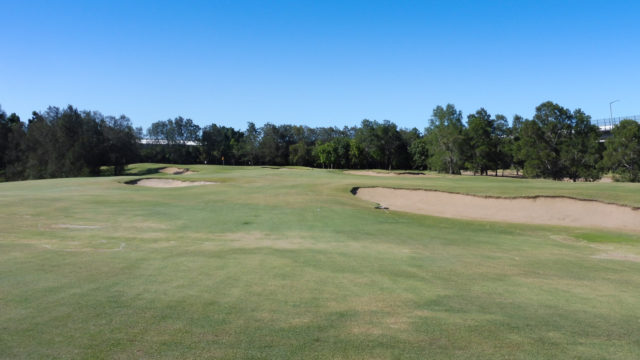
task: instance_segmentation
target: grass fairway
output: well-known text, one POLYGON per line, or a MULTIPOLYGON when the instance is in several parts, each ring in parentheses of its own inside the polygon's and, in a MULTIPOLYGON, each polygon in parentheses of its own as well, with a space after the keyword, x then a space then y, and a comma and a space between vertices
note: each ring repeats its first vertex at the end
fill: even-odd
POLYGON ((607 252, 640 256, 640 234, 573 228, 465 221, 379 210, 349 193, 353 186, 380 186, 433 189, 496 196, 560 195, 640 206, 639 184, 601 183, 573 183, 486 177, 372 177, 319 169, 193 166, 197 173, 188 175, 153 173, 163 165, 143 164, 129 169, 136 176, 45 180, 0 184, 0 358, 149 358, 376 359, 396 358, 517 359, 640 359, 640 262, 593 257, 607 252), (149 188, 123 184, 141 176, 211 181, 219 184, 178 188, 149 188))

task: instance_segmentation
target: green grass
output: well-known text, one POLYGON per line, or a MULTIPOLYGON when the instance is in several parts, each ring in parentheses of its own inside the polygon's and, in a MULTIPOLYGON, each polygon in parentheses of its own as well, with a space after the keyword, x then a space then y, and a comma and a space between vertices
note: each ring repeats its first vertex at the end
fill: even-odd
POLYGON ((431 189, 495 196, 560 195, 640 206, 640 185, 619 183, 574 183, 487 177, 374 177, 344 174, 340 171, 297 168, 187 166, 197 174, 173 176, 155 172, 162 164, 137 164, 127 171, 131 176, 43 180, 0 184, 0 358, 129 358, 384 359, 388 358, 533 359, 636 359, 640 357, 640 263, 593 258, 604 251, 640 255, 640 235, 597 230, 466 221, 378 210, 348 193, 355 186, 382 186, 431 189), (167 189, 147 188, 123 184, 140 176, 215 181, 217 185, 167 189), (94 228, 71 227, 67 225, 98 226, 94 228))

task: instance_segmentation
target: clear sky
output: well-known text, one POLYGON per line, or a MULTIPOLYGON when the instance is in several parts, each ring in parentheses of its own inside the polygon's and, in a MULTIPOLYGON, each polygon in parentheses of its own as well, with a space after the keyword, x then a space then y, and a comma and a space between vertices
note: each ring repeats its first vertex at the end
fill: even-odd
POLYGON ((32 111, 71 104, 81 109, 99 110, 106 115, 127 114, 136 126, 146 127, 152 122, 182 115, 203 126, 211 123, 245 129, 246 122, 339 127, 358 124, 362 119, 391 120, 403 127, 425 128, 433 107, 453 102, 465 115, 484 106, 489 112, 530 117, 539 103, 549 99, 571 109, 580 107, 594 118, 609 117, 609 101, 621 100, 613 105, 614 116, 640 114, 640 1, 325 1, 54 1, 0 0, 0 105, 6 112, 16 112, 26 121, 32 111))

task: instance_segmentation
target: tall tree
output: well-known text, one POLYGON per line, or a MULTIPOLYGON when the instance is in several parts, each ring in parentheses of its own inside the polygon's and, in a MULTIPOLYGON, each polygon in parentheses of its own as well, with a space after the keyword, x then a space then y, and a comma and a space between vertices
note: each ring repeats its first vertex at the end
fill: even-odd
POLYGON ((575 109, 572 115, 568 134, 565 135, 566 138, 561 145, 560 158, 567 177, 574 181, 582 178, 589 181, 598 180, 601 176, 601 171, 597 166, 601 159, 601 154, 599 146, 599 130, 597 126, 592 124, 590 116, 586 115, 581 109, 575 109))
POLYGON ((369 160, 367 165, 373 165, 373 167, 390 169, 401 165, 403 158, 408 158, 408 154, 407 145, 405 144, 396 124, 386 120, 381 123, 377 121, 372 121, 366 119, 362 121, 361 126, 355 133, 355 139, 362 145, 369 160))
POLYGON ((488 170, 495 168, 496 152, 496 143, 493 136, 494 130, 494 121, 489 114, 483 107, 473 114, 467 115, 467 136, 469 140, 470 150, 469 164, 473 171, 474 175, 477 173, 486 174, 488 170))
POLYGON ((124 115, 118 117, 110 116, 105 116, 101 122, 101 126, 104 140, 102 164, 113 167, 113 171, 114 175, 120 175, 124 173, 125 166, 139 159, 139 150, 137 144, 140 139, 132 125, 131 120, 124 115))
POLYGON ((614 172, 616 180, 636 182, 640 182, 640 124, 632 120, 625 119, 618 124, 612 129, 612 135, 605 143, 606 150, 604 151, 604 155, 602 163, 603 167, 614 172))
POLYGON ((361 169, 366 167, 367 160, 365 150, 363 145, 355 138, 351 138, 349 141, 349 167, 361 169))
POLYGON ((425 170, 429 168, 428 162, 429 158, 429 143, 427 138, 422 137, 412 142, 409 148, 409 152, 411 156, 412 166, 414 169, 425 170))
POLYGON ((496 114, 494 119, 492 131, 492 138, 494 143, 495 151, 493 161, 494 166, 495 164, 496 177, 498 169, 502 169, 504 175, 504 169, 509 169, 513 163, 512 150, 512 139, 511 130, 506 116, 500 114, 496 114))
POLYGON ((450 174, 459 174, 464 164, 467 154, 467 146, 464 133, 465 126, 462 122, 462 113, 456 109, 454 105, 449 104, 445 107, 437 106, 433 111, 429 126, 425 131, 429 144, 429 152, 430 156, 429 163, 430 167, 435 170, 441 172, 446 172, 450 174))
POLYGON ((0 107, 0 178, 4 177, 9 180, 17 180, 23 178, 25 162, 24 160, 25 148, 25 125, 20 120, 19 116, 14 113, 8 116, 0 107))
POLYGON ((246 165, 255 165, 259 158, 259 147, 261 136, 261 132, 256 126, 253 122, 248 122, 247 127, 242 138, 241 142, 239 146, 240 152, 240 158, 242 162, 246 165))
POLYGON ((240 145, 245 134, 230 127, 220 126, 213 124, 203 128, 201 141, 203 154, 203 159, 209 164, 235 164, 240 161, 240 145))
POLYGON ((186 164, 198 162, 201 156, 200 151, 200 146, 195 145, 202 139, 200 135, 201 131, 200 126, 196 124, 190 119, 185 119, 180 116, 174 119, 169 119, 165 121, 158 121, 151 124, 147 131, 147 137, 157 143, 143 147, 143 153, 145 158, 155 162, 165 162, 186 164))
POLYGON ((512 159, 512 164, 516 171, 517 176, 521 170, 524 169, 525 159, 523 156, 525 151, 522 149, 521 134, 522 127, 525 120, 522 116, 518 115, 514 115, 511 126, 509 132, 509 142, 508 142, 510 158, 512 159))

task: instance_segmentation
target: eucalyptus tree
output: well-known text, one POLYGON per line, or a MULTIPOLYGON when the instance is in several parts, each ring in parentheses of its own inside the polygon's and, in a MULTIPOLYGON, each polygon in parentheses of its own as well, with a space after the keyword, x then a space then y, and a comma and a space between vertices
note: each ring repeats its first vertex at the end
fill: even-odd
POLYGON ((438 106, 433 110, 432 116, 429 122, 429 126, 425 131, 425 136, 427 137, 429 145, 429 167, 440 172, 446 172, 450 174, 459 174, 464 165, 467 155, 467 146, 465 134, 465 128, 462 122, 462 113, 456 109, 454 105, 448 104, 446 107, 438 106))
POLYGON ((640 181, 640 124, 632 120, 623 120, 612 129, 612 135, 606 142, 602 165, 605 169, 613 171, 615 175, 615 180, 638 182, 640 181))
POLYGON ((201 156, 199 146, 195 145, 201 141, 201 128, 191 120, 179 116, 175 118, 162 121, 158 121, 151 124, 147 131, 147 137, 152 140, 156 141, 156 144, 143 147, 144 155, 148 161, 178 163, 194 163, 199 161, 201 156))
POLYGON ((601 153, 599 143, 600 136, 598 126, 591 124, 591 117, 587 115, 579 108, 573 111, 569 128, 564 140, 561 145, 560 152, 561 162, 565 172, 564 176, 575 182, 579 179, 583 179, 587 181, 593 181, 601 178, 601 171, 598 166, 601 159, 601 153))

